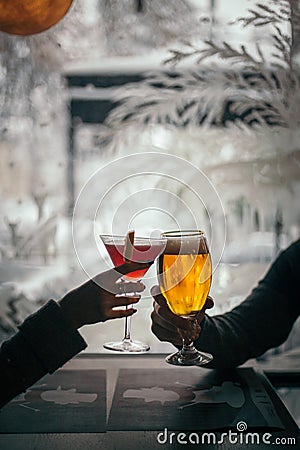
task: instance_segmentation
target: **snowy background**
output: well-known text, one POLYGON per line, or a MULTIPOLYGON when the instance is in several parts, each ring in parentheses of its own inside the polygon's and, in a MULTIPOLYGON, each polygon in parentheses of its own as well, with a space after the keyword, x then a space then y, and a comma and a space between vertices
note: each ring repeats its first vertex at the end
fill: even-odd
MULTIPOLYGON (((103 76, 107 74, 120 76, 152 70, 160 70, 169 50, 185 40, 201 41, 216 36, 234 43, 253 45, 260 42, 267 50, 271 44, 266 29, 226 25, 244 13, 251 2, 238 0, 226 1, 185 1, 153 2, 80 0, 75 3, 65 18, 54 28, 39 35, 23 38, 0 33, 0 102, 1 106, 0 149, 0 339, 5 339, 15 331, 18 323, 50 298, 58 299, 68 290, 85 280, 87 276, 76 256, 72 238, 72 218, 69 211, 70 124, 72 119, 69 106, 71 98, 79 97, 112 98, 113 89, 98 90, 92 85, 84 89, 68 88, 66 77, 88 74, 103 76), (136 6, 142 4, 141 12, 136 6)), ((299 130, 267 128, 255 129, 228 124, 224 127, 192 126, 176 128, 161 124, 119 126, 114 146, 106 145, 102 136, 103 125, 77 123, 73 135, 76 154, 73 162, 75 198, 94 173, 109 163, 133 153, 149 153, 164 153, 182 158, 201 170, 209 179, 218 193, 225 212, 227 237, 222 261, 215 268, 211 295, 216 299, 212 314, 226 311, 243 300, 263 274, 280 249, 300 236, 300 167, 299 130)), ((121 183, 119 190, 113 191, 98 217, 102 232, 110 232, 112 212, 130 196, 145 189, 171 190, 184 205, 197 209, 198 205, 188 189, 170 184, 167 177, 162 176, 159 180, 135 177, 132 184, 121 183)), ((137 196, 135 215, 131 222, 125 214, 114 221, 114 231, 123 231, 133 224, 142 232, 171 227, 182 214, 177 202, 170 204, 168 196, 160 198, 159 209, 169 214, 145 211, 141 197, 137 196)), ((133 337, 149 343, 153 352, 169 351, 170 346, 160 343, 151 333, 150 317, 152 306, 149 289, 155 280, 155 269, 151 268, 146 284, 148 289, 132 324, 133 337)), ((90 352, 103 352, 102 344, 107 340, 118 339, 123 336, 124 320, 82 328, 90 352)), ((82 232, 78 246, 83 247, 90 240, 89 232, 96 210, 79 218, 82 232)), ((97 256, 90 259, 89 265, 96 273, 107 268, 109 261, 104 249, 99 246, 97 256)), ((288 349, 299 343, 298 325, 283 348, 288 349)), ((220 217, 212 211, 210 221, 218 231, 220 217)), ((203 229, 210 227, 203 212, 203 229)), ((90 197, 100 195, 97 189, 90 197)))

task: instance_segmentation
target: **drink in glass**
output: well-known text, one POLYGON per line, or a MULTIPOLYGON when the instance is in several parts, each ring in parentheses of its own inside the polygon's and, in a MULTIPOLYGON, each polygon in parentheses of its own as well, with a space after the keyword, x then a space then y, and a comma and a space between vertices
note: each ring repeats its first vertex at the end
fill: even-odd
MULTIPOLYGON (((154 261, 162 252, 164 250, 166 239, 162 237, 133 237, 132 245, 130 245, 129 258, 130 261, 135 262, 145 263, 154 261)), ((102 235, 100 236, 113 263, 116 267, 122 264, 126 261, 126 249, 128 242, 126 235, 102 235)), ((132 341, 130 327, 131 321, 131 317, 125 317, 125 334, 123 340, 104 344, 104 348, 111 350, 122 352, 141 353, 148 351, 150 348, 148 344, 133 340, 132 341)), ((141 270, 136 270, 121 277, 119 281, 121 283, 136 282, 141 280, 148 270, 149 266, 141 270)))
MULTIPOLYGON (((198 315, 205 303, 210 289, 212 276, 212 267, 210 255, 206 238, 203 231, 193 230, 165 232, 161 235, 167 239, 166 248, 159 258, 158 267, 158 275, 160 287, 170 309, 173 313, 186 319, 192 321, 196 320, 198 315)), ((166 361, 171 364, 178 365, 201 365, 206 364, 213 359, 210 354, 200 352, 195 349, 193 342, 186 338, 183 341, 183 348, 178 352, 167 357, 166 361)))

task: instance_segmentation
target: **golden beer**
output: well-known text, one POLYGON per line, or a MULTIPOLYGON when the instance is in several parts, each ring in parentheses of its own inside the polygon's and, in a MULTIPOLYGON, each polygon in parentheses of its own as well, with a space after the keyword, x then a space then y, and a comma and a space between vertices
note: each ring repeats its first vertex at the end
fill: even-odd
POLYGON ((199 232, 186 239, 177 238, 175 232, 173 237, 171 233, 164 233, 168 240, 163 254, 159 257, 159 277, 161 290, 172 312, 183 317, 193 317, 201 310, 204 305, 211 286, 212 270, 211 260, 205 236, 199 232))

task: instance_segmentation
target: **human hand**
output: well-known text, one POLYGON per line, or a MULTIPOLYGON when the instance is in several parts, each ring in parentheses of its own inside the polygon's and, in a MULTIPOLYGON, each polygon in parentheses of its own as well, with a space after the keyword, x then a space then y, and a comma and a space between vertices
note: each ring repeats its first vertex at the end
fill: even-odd
POLYGON ((152 323, 152 331, 159 340, 169 342, 177 347, 181 347, 183 338, 194 342, 199 336, 201 329, 200 324, 204 317, 206 309, 209 309, 213 307, 214 303, 211 297, 207 297, 205 305, 194 320, 189 320, 176 315, 170 310, 165 299, 162 294, 158 286, 154 286, 151 290, 151 293, 154 298, 153 306, 154 308, 151 315, 152 323))
POLYGON ((116 307, 126 306, 137 303, 141 296, 138 294, 134 296, 126 297, 126 294, 132 293, 141 292, 145 289, 145 285, 141 282, 130 282, 122 283, 122 291, 120 291, 120 283, 116 283, 122 275, 149 267, 153 263, 140 263, 126 262, 126 263, 99 274, 73 290, 69 292, 58 302, 73 327, 77 329, 84 325, 102 322, 111 319, 124 317, 133 315, 137 310, 133 308, 121 310, 115 310, 116 307))

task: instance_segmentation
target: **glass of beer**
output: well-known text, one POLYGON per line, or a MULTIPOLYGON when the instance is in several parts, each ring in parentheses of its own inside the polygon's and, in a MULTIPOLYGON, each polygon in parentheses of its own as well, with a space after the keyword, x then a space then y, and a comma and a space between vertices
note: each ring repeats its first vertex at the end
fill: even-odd
MULTIPOLYGON (((170 231, 161 234, 167 239, 166 246, 158 261, 158 278, 161 291, 166 300, 169 307, 172 312, 177 315, 191 321, 191 330, 192 332, 196 320, 206 301, 210 289, 212 276, 212 267, 210 255, 206 238, 204 232, 197 230, 185 230, 181 231, 170 231)), ((183 341, 183 345, 181 350, 167 357, 166 362, 173 365, 184 366, 203 365, 208 363, 214 358, 210 354, 198 351, 194 346, 192 336, 188 336, 182 332, 181 335, 183 341)))

